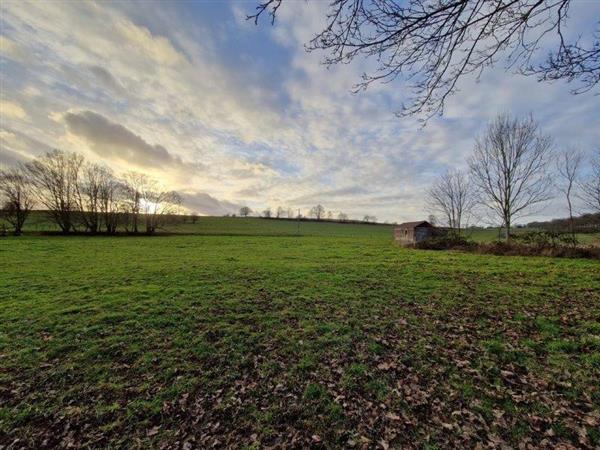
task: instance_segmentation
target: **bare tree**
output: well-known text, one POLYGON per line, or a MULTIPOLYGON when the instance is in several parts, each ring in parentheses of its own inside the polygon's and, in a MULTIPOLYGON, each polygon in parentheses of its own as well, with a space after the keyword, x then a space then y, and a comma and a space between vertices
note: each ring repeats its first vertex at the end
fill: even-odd
POLYGON ((473 189, 467 175, 461 171, 448 171, 440 176, 428 192, 429 201, 432 209, 440 213, 445 219, 447 225, 457 236, 461 236, 461 230, 464 225, 464 222, 472 212, 475 202, 475 198, 473 194, 473 189))
MULTIPOLYGON (((331 0, 324 29, 307 44, 308 51, 323 50, 326 54, 324 62, 327 66, 349 62, 360 56, 373 59, 377 66, 376 72, 363 75, 363 80, 356 86, 357 90, 364 89, 374 82, 390 82, 401 74, 411 81, 414 95, 411 103, 398 114, 405 115, 422 113, 429 117, 442 112, 446 98, 457 91, 458 81, 469 74, 480 74, 487 68, 504 59, 506 69, 515 69, 522 74, 536 76, 540 81, 563 80, 578 83, 572 92, 576 94, 592 89, 600 82, 600 40, 591 35, 569 42, 563 32, 566 26, 571 0, 499 0, 495 1, 441 0, 412 0, 408 1, 388 0, 331 0), (543 63, 535 65, 530 62, 540 55, 542 38, 553 32, 557 35, 558 44, 543 63)), ((270 14, 273 21, 284 0, 260 0, 254 14, 247 17, 257 23, 262 13, 270 14)))
POLYGON ((150 183, 150 179, 144 174, 133 171, 129 171, 124 174, 122 180, 124 188, 123 197, 123 202, 126 218, 125 226, 128 231, 138 233, 139 231, 139 221, 142 205, 142 199, 145 191, 148 190, 148 184, 150 183))
POLYGON ((506 240, 510 239, 511 226, 514 219, 527 213, 533 207, 552 198, 552 184, 547 170, 551 154, 551 139, 539 132, 537 123, 531 117, 523 120, 504 114, 499 116, 489 125, 485 134, 477 139, 474 152, 469 162, 473 182, 478 187, 481 203, 500 219, 506 230, 506 240))
POLYGON ((263 217, 266 218, 271 218, 272 214, 272 212, 270 208, 266 208, 262 213, 263 217))
POLYGON ((340 212, 338 215, 338 219, 340 222, 344 222, 348 221, 348 215, 344 213, 340 212))
POLYGON ((20 167, 4 170, 0 170, 0 194, 2 194, 3 208, 3 215, 5 219, 13 228, 13 233, 17 236, 21 234, 23 226, 34 204, 32 188, 31 183, 23 169, 20 167))
POLYGON ((101 218, 101 210, 100 212, 101 201, 100 197, 102 184, 106 182, 106 178, 113 176, 105 167, 92 163, 83 163, 81 173, 76 188, 76 196, 81 220, 83 224, 89 232, 95 233, 99 230, 101 218))
POLYGON ((122 198, 127 192, 127 187, 121 182, 114 177, 112 171, 102 166, 100 169, 98 197, 99 203, 99 211, 103 221, 105 229, 107 234, 115 234, 118 226, 120 214, 122 213, 121 202, 122 198))
POLYGON ((246 217, 250 215, 252 211, 248 206, 244 206, 240 208, 239 215, 243 217, 246 217))
POLYGON ((75 215, 78 211, 77 190, 81 168, 84 162, 84 157, 76 153, 53 150, 27 164, 26 168, 33 184, 35 193, 38 200, 49 213, 51 218, 59 227, 63 233, 68 233, 75 229, 75 215))
POLYGON ((581 182, 580 187, 581 192, 580 197, 584 204, 594 212, 600 212, 600 149, 597 149, 595 154, 591 162, 591 173, 581 182))
POLYGON ((316 218, 316 220, 321 220, 323 217, 325 213, 325 209, 321 204, 315 205, 317 206, 312 207, 310 211, 310 215, 316 218))
POLYGON ((276 218, 281 218, 285 215, 285 211, 283 207, 279 206, 277 209, 276 214, 276 218))
POLYGON ((569 214, 569 230, 575 239, 572 197, 574 189, 578 180, 580 166, 582 161, 582 153, 573 149, 569 149, 561 154, 556 163, 558 174, 562 180, 559 184, 559 188, 565 196, 567 202, 569 214))
POLYGON ((146 234, 154 234, 158 228, 164 224, 166 219, 177 214, 181 203, 181 197, 177 192, 165 190, 159 186, 155 180, 150 180, 145 186, 142 196, 142 202, 145 222, 146 234))
POLYGON ((377 220, 376 216, 366 215, 363 217, 363 221, 366 223, 375 223, 377 220))

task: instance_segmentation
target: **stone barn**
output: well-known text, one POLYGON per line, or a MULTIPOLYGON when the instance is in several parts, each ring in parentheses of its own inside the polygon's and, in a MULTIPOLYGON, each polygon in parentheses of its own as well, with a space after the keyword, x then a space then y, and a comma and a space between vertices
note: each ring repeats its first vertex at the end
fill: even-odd
POLYGON ((394 237, 396 241, 404 245, 411 245, 432 237, 434 233, 435 227, 426 221, 418 221, 414 222, 408 222, 397 225, 394 230, 394 237))

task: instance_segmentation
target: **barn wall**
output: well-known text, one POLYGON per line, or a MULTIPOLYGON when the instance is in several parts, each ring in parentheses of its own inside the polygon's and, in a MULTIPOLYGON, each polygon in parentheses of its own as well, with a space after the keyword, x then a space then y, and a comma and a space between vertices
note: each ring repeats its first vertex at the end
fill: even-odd
POLYGON ((402 244, 413 244, 429 238, 433 233, 433 229, 428 227, 406 228, 402 228, 398 227, 394 229, 394 240, 402 244))
POLYGON ((432 235, 432 229, 428 227, 417 227, 419 228, 415 228, 415 242, 419 242, 428 238, 432 235))
POLYGON ((394 235, 396 241, 399 242, 406 244, 409 244, 414 242, 414 234, 413 229, 395 228, 394 235))

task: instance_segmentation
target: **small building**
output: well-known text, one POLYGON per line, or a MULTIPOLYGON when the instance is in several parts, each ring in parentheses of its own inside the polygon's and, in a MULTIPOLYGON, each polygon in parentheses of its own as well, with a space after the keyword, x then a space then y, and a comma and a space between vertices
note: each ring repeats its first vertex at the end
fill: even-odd
POLYGON ((395 241, 405 245, 411 245, 432 237, 434 233, 435 227, 426 221, 417 221, 413 222, 408 222, 397 225, 394 230, 394 235, 395 241))

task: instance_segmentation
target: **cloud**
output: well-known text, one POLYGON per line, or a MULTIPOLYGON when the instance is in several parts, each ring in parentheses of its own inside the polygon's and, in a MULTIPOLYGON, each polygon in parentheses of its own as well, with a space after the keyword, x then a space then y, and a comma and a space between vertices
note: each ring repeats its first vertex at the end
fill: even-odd
POLYGON ((23 119, 27 117, 27 113, 21 106, 16 103, 8 101, 0 101, 0 114, 3 116, 7 116, 12 118, 23 119))
POLYGON ((180 194, 181 196, 183 206, 194 212, 205 215, 218 215, 233 214, 238 212, 242 205, 218 199, 204 192, 184 192, 180 194))
POLYGON ((146 28, 137 26, 128 20, 121 20, 117 22, 117 28, 124 38, 123 40, 133 51, 141 51, 153 60, 156 64, 175 65, 183 63, 185 59, 173 46, 169 40, 162 36, 153 36, 151 32, 146 28))
POLYGON ((2 149, 2 153, 12 153, 13 155, 12 159, 16 158, 20 161, 25 161, 52 150, 51 146, 22 131, 12 128, 2 127, 0 130, 0 149, 2 149))
POLYGON ((98 113, 91 111, 83 111, 81 112, 69 112, 64 115, 64 119, 71 133, 87 140, 95 152, 102 157, 115 158, 127 161, 134 164, 149 167, 180 166, 184 165, 180 157, 173 155, 161 145, 151 145, 142 138, 120 124, 115 123, 98 113))
POLYGON ((4 147, 1 153, 0 151, 0 167, 16 166, 21 163, 27 162, 27 160, 20 154, 16 152, 10 150, 4 147))
POLYGON ((125 95, 126 91, 120 83, 107 69, 100 66, 94 65, 90 65, 88 68, 89 70, 96 78, 102 85, 119 95, 125 95))
MULTIPOLYGON (((0 3, 3 22, 1 79, 3 83, 2 99, 20 106, 27 116, 3 114, 2 128, 12 134, 3 137, 2 146, 26 158, 40 153, 38 142, 68 150, 77 150, 107 163, 117 171, 132 169, 148 171, 173 189, 190 193, 192 203, 218 214, 235 211, 242 202, 257 210, 269 206, 307 207, 320 203, 359 218, 368 213, 391 221, 417 219, 426 214, 421 192, 445 169, 462 167, 476 136, 497 112, 532 113, 540 120, 542 129, 556 136, 558 147, 576 142, 583 150, 591 149, 600 138, 597 127, 583 126, 600 120, 598 103, 593 95, 572 97, 562 84, 545 84, 492 69, 479 80, 467 79, 460 86, 462 92, 449 100, 445 117, 432 119, 424 129, 415 119, 393 116, 409 93, 404 82, 376 85, 356 96, 349 93, 363 72, 373 72, 372 60, 360 60, 326 69, 319 63, 324 53, 306 53, 303 46, 323 25, 327 2, 291 2, 283 5, 274 27, 265 22, 257 27, 243 19, 253 5, 185 2, 162 5, 121 2, 81 2, 54 2, 0 3)), ((583 3, 572 6, 574 16, 590 10, 583 3)))
POLYGON ((321 191, 314 193, 293 198, 292 203, 300 205, 312 205, 318 203, 330 203, 343 204, 360 196, 363 196, 372 192, 372 191, 362 186, 353 185, 347 187, 336 189, 321 191))

